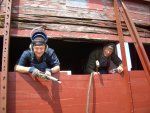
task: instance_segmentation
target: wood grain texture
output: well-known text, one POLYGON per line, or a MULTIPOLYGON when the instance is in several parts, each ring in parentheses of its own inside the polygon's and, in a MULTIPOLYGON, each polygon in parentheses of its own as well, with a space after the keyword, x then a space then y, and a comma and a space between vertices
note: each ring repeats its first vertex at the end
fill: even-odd
MULTIPOLYGON (((46 81, 41 79, 33 78, 32 76, 24 74, 20 74, 15 72, 10 72, 8 82, 8 113, 34 113, 36 112, 41 113, 45 112, 62 113, 78 113, 85 112, 86 103, 89 77, 89 75, 77 75, 69 76, 64 73, 59 74, 54 76, 59 78, 63 83, 60 85, 51 81, 46 81)), ((128 93, 124 77, 122 77, 118 74, 109 74, 105 75, 95 76, 94 77, 93 83, 91 91, 90 110, 96 113, 115 113, 117 112, 122 113, 126 113, 130 112, 129 109, 128 93)), ((132 90, 135 113, 150 113, 150 90, 149 85, 144 75, 144 71, 130 71, 131 81, 131 88, 132 90)))
MULTIPOLYGON (((114 11, 113 4, 112 0, 106 0, 108 1, 102 0, 90 0, 88 3, 87 8, 75 7, 65 5, 68 3, 64 0, 56 1, 51 0, 51 1, 42 0, 38 1, 38 0, 33 1, 29 0, 16 0, 13 2, 12 19, 12 28, 15 28, 19 30, 30 30, 35 27, 37 26, 46 25, 48 31, 70 32, 84 33, 99 34, 117 35, 116 26, 114 15, 114 11), (93 8, 93 6, 98 7, 98 10, 97 8, 93 8)), ((150 25, 150 12, 149 5, 144 2, 140 1, 139 2, 135 1, 124 1, 128 8, 130 12, 131 17, 135 23, 140 37, 146 38, 150 38, 150 33, 149 29, 150 25)), ((122 23, 124 36, 130 36, 130 35, 124 22, 124 20, 122 23)), ((2 7, 0 11, 2 14, 0 17, 1 22, 0 27, 4 28, 3 27, 3 23, 4 19, 3 20, 4 5, 2 5, 2 7)), ((76 35, 76 38, 85 39, 85 37, 84 36, 78 37, 76 35)), ((12 34, 14 36, 18 36, 17 32, 12 34)), ((97 40, 97 39, 98 38, 94 37, 93 38, 97 40)), ((2 32, 0 32, 0 35, 2 35, 2 32)), ((51 38, 55 38, 57 37, 53 37, 51 38)), ((72 37, 69 38, 72 39, 72 37)), ((60 37, 62 36, 57 36, 60 37)))

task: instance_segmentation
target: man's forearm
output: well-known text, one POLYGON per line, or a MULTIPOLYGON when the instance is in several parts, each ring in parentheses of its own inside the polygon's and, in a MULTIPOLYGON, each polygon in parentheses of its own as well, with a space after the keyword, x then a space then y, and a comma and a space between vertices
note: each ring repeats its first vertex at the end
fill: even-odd
POLYGON ((51 73, 56 73, 60 71, 60 66, 58 65, 52 68, 51 69, 51 73))
POLYGON ((16 65, 15 67, 15 71, 23 73, 28 73, 30 68, 31 67, 19 66, 21 65, 16 65))

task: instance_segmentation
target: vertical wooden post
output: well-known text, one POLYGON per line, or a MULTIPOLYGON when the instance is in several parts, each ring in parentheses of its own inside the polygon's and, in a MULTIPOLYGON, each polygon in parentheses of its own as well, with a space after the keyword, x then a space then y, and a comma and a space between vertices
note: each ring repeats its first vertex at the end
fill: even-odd
POLYGON ((6 2, 5 17, 4 32, 3 42, 3 46, 2 61, 2 66, 1 81, 1 91, 0 104, 1 102, 0 106, 1 104, 0 109, 0 113, 7 113, 7 85, 8 69, 8 61, 9 57, 8 56, 9 52, 9 48, 10 34, 10 28, 11 14, 11 10, 12 0, 7 0, 6 2))

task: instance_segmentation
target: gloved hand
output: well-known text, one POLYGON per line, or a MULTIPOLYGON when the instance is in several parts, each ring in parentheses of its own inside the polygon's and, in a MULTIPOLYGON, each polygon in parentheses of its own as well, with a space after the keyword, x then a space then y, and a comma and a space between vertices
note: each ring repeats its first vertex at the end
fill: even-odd
POLYGON ((51 70, 52 69, 46 68, 45 74, 48 76, 51 76, 52 75, 51 70))
MULTIPOLYGON (((34 76, 36 76, 43 79, 49 79, 45 76, 47 75, 46 74, 40 71, 36 68, 34 67, 30 67, 29 72, 34 76)), ((47 76, 50 75, 51 75, 51 73, 47 71, 46 73, 49 74, 47 76)))
POLYGON ((118 69, 117 68, 113 68, 115 69, 109 70, 110 75, 111 74, 118 73, 118 69))
POLYGON ((39 76, 41 72, 36 68, 34 67, 30 67, 29 72, 34 76, 39 76))
POLYGON ((41 74, 40 78, 42 78, 48 80, 49 79, 48 76, 51 77, 51 69, 47 68, 46 67, 45 73, 41 74))
POLYGON ((39 73, 38 77, 44 79, 48 80, 47 79, 47 76, 43 73, 39 73))

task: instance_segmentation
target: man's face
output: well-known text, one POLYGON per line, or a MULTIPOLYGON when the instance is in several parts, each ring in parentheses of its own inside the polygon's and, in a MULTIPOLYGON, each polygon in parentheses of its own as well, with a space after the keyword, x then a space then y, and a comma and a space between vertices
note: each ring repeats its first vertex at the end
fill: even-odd
POLYGON ((103 51, 104 51, 104 56, 109 57, 113 52, 113 48, 107 47, 105 47, 103 51))
POLYGON ((39 58, 44 54, 45 50, 45 45, 41 45, 37 46, 33 46, 33 50, 37 58, 39 58))

